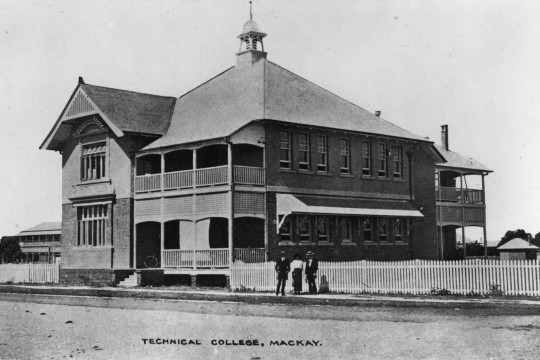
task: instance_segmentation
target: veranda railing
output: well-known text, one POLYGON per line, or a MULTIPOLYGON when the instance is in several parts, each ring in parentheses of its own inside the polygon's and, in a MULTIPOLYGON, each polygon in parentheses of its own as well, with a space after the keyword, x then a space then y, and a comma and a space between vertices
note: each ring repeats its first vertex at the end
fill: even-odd
MULTIPOLYGON (((428 261, 413 260, 393 262, 355 261, 347 262, 320 262, 317 282, 320 289, 331 292, 360 293, 427 294, 446 290, 454 294, 492 294, 540 296, 540 263, 535 260, 519 260, 511 261, 489 260, 441 261, 428 261)), ((262 291, 274 290, 277 282, 273 262, 249 264, 236 262, 231 266, 231 285, 233 289, 247 288, 262 291)), ((291 281, 287 285, 291 290, 291 281)))

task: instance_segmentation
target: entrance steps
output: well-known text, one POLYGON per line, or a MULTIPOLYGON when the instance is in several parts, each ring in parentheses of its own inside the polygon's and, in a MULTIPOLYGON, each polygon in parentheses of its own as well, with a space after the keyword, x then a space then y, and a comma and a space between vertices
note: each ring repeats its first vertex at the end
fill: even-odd
POLYGON ((138 286, 137 279, 137 273, 134 272, 134 273, 130 275, 125 279, 117 284, 117 288, 118 287, 130 288, 138 286))

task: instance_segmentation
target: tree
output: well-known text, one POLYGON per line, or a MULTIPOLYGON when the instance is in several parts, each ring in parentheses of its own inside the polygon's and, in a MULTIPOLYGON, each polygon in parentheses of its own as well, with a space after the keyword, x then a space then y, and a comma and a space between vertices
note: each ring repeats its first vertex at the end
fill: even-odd
POLYGON ((477 240, 474 241, 466 244, 466 252, 467 256, 484 256, 484 245, 477 240))
POLYGON ((538 232, 532 240, 531 239, 531 244, 535 245, 536 246, 540 247, 540 231, 539 234, 538 232))
POLYGON ((21 249, 19 243, 15 238, 9 237, 3 237, 0 241, 0 263, 10 263, 15 262, 22 258, 22 254, 21 249))
MULTIPOLYGON (((526 233, 523 229, 517 229, 519 230, 511 231, 507 231, 503 237, 502 237, 497 246, 498 247, 505 244, 506 243, 515 238, 519 238, 523 239, 527 241, 531 241, 532 240, 532 236, 530 233, 526 233)), ((539 234, 536 235, 540 235, 540 232, 539 234)))

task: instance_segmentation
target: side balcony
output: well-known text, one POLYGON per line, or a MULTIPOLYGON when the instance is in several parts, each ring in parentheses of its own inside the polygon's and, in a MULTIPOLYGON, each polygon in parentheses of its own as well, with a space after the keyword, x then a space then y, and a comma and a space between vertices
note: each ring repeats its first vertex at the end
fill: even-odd
POLYGON ((228 144, 212 144, 193 149, 170 150, 166 152, 147 154, 142 154, 137 157, 134 189, 135 193, 144 193, 176 190, 232 184, 232 183, 245 185, 262 186, 266 185, 266 175, 264 165, 264 147, 248 144, 228 144))
POLYGON ((484 204, 484 191, 482 190, 463 188, 456 187, 452 187, 438 186, 436 189, 436 200, 440 202, 462 203, 465 204, 484 204))
MULTIPOLYGON (((228 184, 230 180, 228 165, 200 169, 169 172, 165 173, 140 175, 135 177, 135 193, 141 193, 159 191, 178 190, 199 187, 212 186, 228 184)), ((260 186, 265 186, 265 169, 262 167, 258 167, 233 165, 233 183, 260 186)))
POLYGON ((461 227, 472 226, 478 226, 482 227, 485 226, 485 205, 476 205, 456 203, 443 203, 437 202, 437 225, 442 226, 453 225, 461 227))

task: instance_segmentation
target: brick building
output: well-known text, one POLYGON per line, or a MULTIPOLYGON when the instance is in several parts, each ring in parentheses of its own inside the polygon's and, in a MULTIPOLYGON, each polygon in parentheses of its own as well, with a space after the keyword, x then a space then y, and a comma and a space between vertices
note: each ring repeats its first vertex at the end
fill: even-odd
POLYGON ((61 275, 63 281, 74 283, 82 281, 115 283, 136 270, 141 284, 147 279, 159 280, 165 274, 228 275, 231 261, 255 262, 275 259, 280 251, 303 254, 312 249, 321 260, 349 260, 362 259, 395 260, 415 258, 435 259, 440 257, 440 245, 438 241, 435 180, 436 166, 447 161, 431 141, 411 133, 359 107, 267 60, 263 45, 264 33, 249 19, 240 35, 240 49, 234 66, 178 98, 149 95, 85 84, 82 78, 41 148, 61 152, 63 164, 63 257, 61 275))

